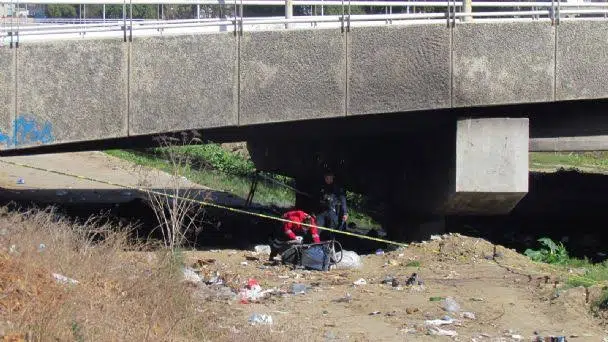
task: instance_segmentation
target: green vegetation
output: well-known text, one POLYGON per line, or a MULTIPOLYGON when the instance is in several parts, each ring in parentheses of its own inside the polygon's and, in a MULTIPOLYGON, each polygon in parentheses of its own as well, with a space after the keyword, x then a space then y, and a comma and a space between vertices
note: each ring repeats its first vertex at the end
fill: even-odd
POLYGON ((537 250, 528 249, 523 253, 534 261, 547 263, 551 264, 564 264, 568 263, 569 259, 568 253, 565 247, 561 242, 557 244, 549 238, 542 238, 538 240, 543 247, 537 250))
POLYGON ((554 170, 562 168, 576 168, 582 171, 604 172, 608 172, 608 152, 583 152, 579 153, 551 152, 530 152, 530 169, 533 171, 545 171, 554 170))
POLYGON ((570 257, 564 245, 560 243, 558 244, 548 238, 542 238, 538 240, 542 246, 540 249, 536 250, 529 249, 525 251, 525 255, 536 261, 556 265, 563 267, 581 269, 584 273, 581 275, 574 275, 568 276, 567 287, 576 287, 580 286, 589 287, 604 282, 608 281, 608 260, 600 263, 593 263, 586 259, 579 259, 570 257))
MULTIPOLYGON (((244 156, 228 151, 217 144, 203 144, 182 146, 153 148, 142 151, 126 150, 110 150, 105 153, 129 161, 137 165, 159 169, 165 171, 170 171, 170 167, 166 160, 167 152, 186 154, 192 165, 185 172, 183 176, 194 182, 208 187, 217 190, 230 192, 242 198, 246 198, 250 190, 252 176, 256 170, 253 162, 244 156)), ((283 207, 293 206, 295 202, 295 193, 288 188, 269 181, 260 180, 253 200, 258 203, 267 205, 271 204, 283 207)), ((357 226, 369 228, 378 228, 380 225, 359 209, 365 205, 365 198, 361 195, 349 192, 346 197, 350 208, 349 221, 354 222, 357 226)), ((268 175, 271 179, 291 186, 295 185, 291 178, 278 175, 268 175)))
POLYGON ((420 267, 421 265, 422 264, 418 261, 412 261, 408 263, 407 262, 406 267, 420 267))
MULTIPOLYGON (((225 191, 229 192, 241 197, 246 198, 249 192, 250 186, 250 179, 233 174, 224 173, 209 167, 191 167, 184 172, 183 176, 194 182, 216 190, 225 191)), ((260 183, 256 191, 255 201, 262 204, 273 204, 281 206, 289 206, 293 205, 295 198, 294 193, 286 188, 264 183, 260 183)), ((168 163, 163 159, 151 153, 143 153, 138 151, 122 150, 108 150, 107 154, 129 161, 141 166, 154 168, 166 171, 170 170, 168 163)), ((239 164, 232 159, 230 163, 226 163, 222 167, 226 169, 239 164)))

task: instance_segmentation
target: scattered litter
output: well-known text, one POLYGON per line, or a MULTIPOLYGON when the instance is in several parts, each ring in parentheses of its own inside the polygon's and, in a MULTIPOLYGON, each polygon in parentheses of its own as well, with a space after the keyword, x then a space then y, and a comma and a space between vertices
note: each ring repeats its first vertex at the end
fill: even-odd
POLYGON ((262 324, 269 325, 273 324, 273 320, 271 316, 270 315, 254 313, 249 317, 249 320, 248 320, 251 325, 262 324))
POLYGON ((367 283, 367 281, 365 279, 361 278, 352 283, 355 285, 361 286, 362 285, 366 285, 367 283))
POLYGON ((419 277, 417 274, 418 273, 414 273, 407 279, 406 284, 407 286, 416 285, 423 285, 424 283, 419 277))
POLYGON ((249 264, 245 261, 244 261, 240 263, 242 266, 246 266, 249 264))
POLYGON ((404 257, 404 253, 399 253, 401 254, 398 254, 399 259, 400 258, 404 257))
POLYGON ((248 303, 250 301, 255 301, 259 300, 261 296, 262 289, 257 280, 253 279, 249 279, 248 283, 244 289, 239 293, 240 302, 244 304, 248 303))
POLYGON ((39 244, 38 249, 39 252, 41 252, 46 249, 46 245, 44 243, 40 243, 42 244, 39 244))
POLYGON ((400 284, 398 279, 397 278, 393 278, 391 283, 392 287, 399 287, 400 284))
POLYGON ((373 315, 377 315, 381 313, 380 311, 376 311, 372 312, 369 314, 370 316, 373 315))
POLYGON ((510 337, 517 340, 522 340, 524 339, 522 335, 514 334, 513 333, 510 337))
POLYGON ((460 307, 458 303, 451 297, 446 297, 442 302, 442 306, 445 311, 452 312, 456 312, 460 311, 460 307))
POLYGON ((436 327, 432 327, 428 329, 430 335, 447 336, 456 336, 458 335, 456 331, 450 330, 446 330, 436 327))
POLYGON ((475 320, 476 318, 475 314, 472 312, 464 312, 461 314, 463 318, 469 319, 471 320, 475 320))
POLYGON ((438 301, 440 301, 444 299, 444 297, 434 296, 436 297, 431 297, 430 296, 429 301, 433 302, 438 301))
POLYGON ((407 314, 411 314, 421 311, 417 308, 415 307, 411 308, 413 307, 409 307, 405 309, 407 314))
POLYGON ((375 254, 378 255, 383 255, 385 254, 383 250, 381 249, 377 249, 379 250, 376 250, 375 254))
POLYGON ((10 246, 9 249, 9 254, 13 254, 17 253, 17 249, 16 244, 15 246, 14 244, 10 246))
POLYGON ((268 245, 256 245, 254 249, 256 253, 264 254, 268 254, 268 256, 271 252, 271 247, 268 245))
POLYGON ((339 303, 350 303, 352 301, 352 297, 350 293, 346 293, 346 295, 344 297, 334 300, 334 302, 339 303))
POLYGON ((223 283, 223 281, 219 274, 219 272, 216 272, 215 276, 211 277, 208 281, 204 282, 208 285, 222 285, 223 283))
POLYGON ((442 237, 439 235, 431 235, 430 238, 430 240, 434 241, 438 241, 442 240, 442 237))
POLYGON ((352 251, 343 251, 345 250, 336 253, 336 259, 341 261, 334 265, 335 269, 356 269, 361 268, 362 264, 360 256, 356 253, 352 251))
POLYGON ((295 294, 305 294, 307 291, 309 287, 305 284, 293 284, 292 287, 292 293, 295 294))
POLYGON ((389 317, 396 316, 397 312, 395 311, 390 311, 392 312, 385 313, 385 316, 389 317))
POLYGON ((21 185, 25 184, 25 182, 23 178, 18 178, 17 182, 16 183, 16 184, 21 185))
POLYGON ((278 278, 281 279, 289 279, 289 276, 287 275, 279 275, 278 278))
POLYGON ((253 261, 257 261, 261 260, 257 257, 253 256, 246 256, 246 258, 245 256, 246 260, 253 261))
POLYGON ((453 324, 454 322, 455 321, 451 318, 446 316, 441 319, 427 320, 425 321, 425 325, 433 326, 437 326, 453 324))
POLYGON ((566 337, 564 336, 550 336, 544 337, 544 338, 540 336, 536 336, 536 338, 531 341, 536 342, 566 342, 566 337))
POLYGON ((184 267, 182 270, 184 278, 184 281, 189 282, 195 283, 199 283, 203 281, 203 278, 195 272, 192 268, 188 267, 184 267))
POLYGON ((67 277, 60 274, 54 273, 52 275, 58 282, 65 283, 76 284, 80 283, 78 281, 67 277))
POLYGON ((470 298, 471 301, 476 301, 480 302, 484 301, 484 298, 482 298, 476 297, 478 298, 473 297, 475 298, 470 298))
POLYGON ((384 280, 383 279, 382 284, 392 284, 395 279, 394 277, 390 276, 386 276, 384 280))
POLYGON ((196 263, 199 267, 201 267, 205 265, 214 264, 216 261, 216 259, 198 259, 196 263))

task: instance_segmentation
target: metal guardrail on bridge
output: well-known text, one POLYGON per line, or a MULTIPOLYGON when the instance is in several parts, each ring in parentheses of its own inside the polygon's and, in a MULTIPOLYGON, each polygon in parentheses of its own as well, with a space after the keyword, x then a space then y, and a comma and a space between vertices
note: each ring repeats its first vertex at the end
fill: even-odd
MULTIPOLYGON (((140 36, 170 35, 227 32, 239 33, 244 31, 315 28, 337 28, 347 31, 350 27, 363 26, 425 24, 444 23, 449 26, 469 22, 526 21, 545 21, 556 25, 562 20, 589 20, 608 19, 608 2, 562 2, 556 1, 534 2, 498 1, 409 1, 309 0, 162 0, 162 5, 196 5, 198 14, 201 6, 224 6, 230 10, 230 14, 220 18, 165 20, 145 20, 133 18, 133 5, 158 5, 158 0, 39 0, 14 1, 0 0, 0 5, 13 5, 18 6, 48 4, 104 5, 104 19, 85 18, 44 20, 23 23, 19 18, 1 18, 0 35, 0 45, 17 46, 22 42, 90 38, 122 38, 126 41, 140 36), (243 15, 244 6, 285 6, 285 16, 249 17, 243 15), (122 18, 105 20, 105 5, 122 5, 122 18), (294 5, 321 9, 321 15, 292 15, 294 5), (353 14, 353 10, 362 7, 384 8, 384 14, 353 14), (325 15, 324 9, 337 7, 339 14, 325 15)), ((317 13, 318 9, 310 12, 317 13)))

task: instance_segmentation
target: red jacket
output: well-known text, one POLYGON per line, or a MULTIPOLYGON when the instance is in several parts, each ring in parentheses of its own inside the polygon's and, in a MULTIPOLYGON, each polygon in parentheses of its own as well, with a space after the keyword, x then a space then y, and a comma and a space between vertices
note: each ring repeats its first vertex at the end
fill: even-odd
POLYGON ((283 219, 293 221, 298 223, 285 222, 283 226, 284 232, 289 238, 289 239, 294 240, 298 234, 305 234, 309 229, 314 243, 319 243, 320 239, 318 231, 314 217, 311 217, 311 223, 312 227, 304 225, 301 225, 308 214, 302 211, 297 210, 287 212, 283 215, 283 219))

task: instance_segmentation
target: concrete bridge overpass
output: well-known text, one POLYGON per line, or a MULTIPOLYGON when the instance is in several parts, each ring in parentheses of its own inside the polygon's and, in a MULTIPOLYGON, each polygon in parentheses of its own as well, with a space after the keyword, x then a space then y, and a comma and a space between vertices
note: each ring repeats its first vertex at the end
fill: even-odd
MULTIPOLYGON (((117 22, 75 25, 3 27, 6 32, 0 59, 0 140, 5 153, 26 154, 43 145, 68 150, 76 143, 121 140, 128 142, 160 134, 192 130, 212 134, 220 140, 247 139, 255 163, 261 169, 294 176, 303 190, 312 189, 321 163, 334 164, 348 187, 385 200, 397 216, 406 213, 414 227, 445 214, 501 214, 510 211, 528 191, 528 150, 607 149, 605 112, 608 95, 608 3, 578 4, 573 10, 561 3, 472 3, 472 11, 460 2, 391 2, 391 7, 416 5, 434 8, 432 12, 357 16, 262 18, 237 17, 213 21, 147 22, 117 22), (496 5, 493 11, 474 10, 496 5)), ((390 227, 398 220, 388 217, 390 227)))

